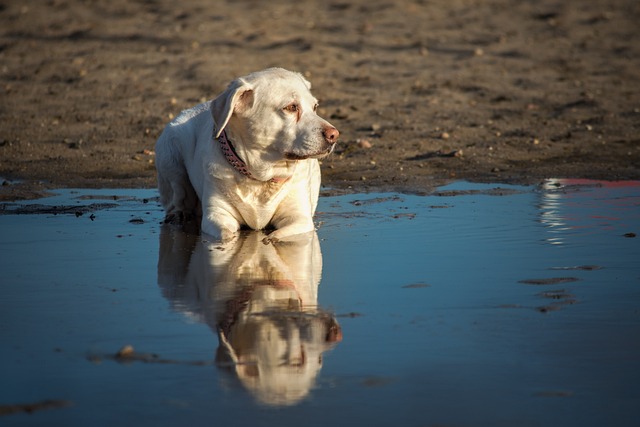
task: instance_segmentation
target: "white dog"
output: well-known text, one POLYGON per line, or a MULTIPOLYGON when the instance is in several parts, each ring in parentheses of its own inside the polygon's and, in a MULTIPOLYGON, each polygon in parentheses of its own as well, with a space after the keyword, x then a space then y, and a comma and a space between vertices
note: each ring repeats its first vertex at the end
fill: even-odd
POLYGON ((201 227, 203 232, 223 241, 232 239, 243 226, 258 230, 268 227, 276 228, 267 236, 266 241, 276 241, 280 238, 312 231, 314 227, 312 218, 316 208, 320 184, 320 172, 318 160, 332 152, 339 135, 338 130, 316 114, 318 102, 310 92, 310 84, 302 75, 282 69, 272 68, 235 79, 222 94, 213 100, 184 111, 166 127, 156 143, 156 164, 161 202, 165 208, 168 222, 180 221, 193 216, 202 216, 201 227))

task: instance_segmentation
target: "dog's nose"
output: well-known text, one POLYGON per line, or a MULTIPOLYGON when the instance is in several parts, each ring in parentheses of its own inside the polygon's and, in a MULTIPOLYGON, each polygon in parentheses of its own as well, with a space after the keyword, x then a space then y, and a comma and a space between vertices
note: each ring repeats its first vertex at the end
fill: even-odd
POLYGON ((332 144, 336 143, 338 139, 339 135, 339 131, 334 127, 328 127, 323 130, 323 135, 328 144, 332 144))

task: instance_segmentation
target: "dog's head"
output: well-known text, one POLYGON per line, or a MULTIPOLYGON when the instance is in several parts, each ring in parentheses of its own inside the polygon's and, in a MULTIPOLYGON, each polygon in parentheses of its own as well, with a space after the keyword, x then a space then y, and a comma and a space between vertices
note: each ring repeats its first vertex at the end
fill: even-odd
POLYGON ((310 92, 311 85, 301 74, 278 68, 272 68, 235 79, 222 94, 212 101, 211 106, 212 115, 216 126, 216 138, 226 129, 234 143, 240 145, 239 149, 244 152, 259 151, 261 161, 274 162, 285 160, 301 160, 311 158, 321 158, 332 152, 339 135, 338 129, 317 115, 318 100, 310 92))

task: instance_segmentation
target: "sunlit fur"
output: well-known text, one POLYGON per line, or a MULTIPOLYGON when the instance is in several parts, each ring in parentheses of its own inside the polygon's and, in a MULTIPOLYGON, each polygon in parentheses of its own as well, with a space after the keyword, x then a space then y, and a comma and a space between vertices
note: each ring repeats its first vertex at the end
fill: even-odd
POLYGON ((276 240, 286 236, 308 232, 314 229, 312 218, 316 208, 320 183, 320 171, 317 159, 328 155, 334 148, 338 133, 334 127, 315 113, 318 101, 310 92, 310 83, 300 74, 277 68, 272 68, 244 76, 231 82, 226 90, 213 100, 184 111, 166 127, 156 144, 156 163, 161 200, 169 220, 201 216, 202 231, 217 239, 226 240, 234 238, 236 232, 244 225, 253 229, 276 228, 266 240, 276 240), (216 138, 224 130, 240 158, 246 163, 252 178, 238 174, 223 156, 216 138))

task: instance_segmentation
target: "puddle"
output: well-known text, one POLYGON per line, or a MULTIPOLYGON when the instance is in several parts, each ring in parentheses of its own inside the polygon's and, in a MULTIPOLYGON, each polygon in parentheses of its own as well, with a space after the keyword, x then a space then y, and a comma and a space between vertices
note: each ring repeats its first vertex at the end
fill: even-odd
POLYGON ((317 233, 277 246, 261 244, 261 233, 246 232, 235 244, 224 246, 159 225, 162 215, 153 190, 64 190, 54 197, 0 206, 0 264, 3 295, 0 301, 0 363, 3 368, 0 404, 1 421, 14 425, 190 425, 194 424, 263 425, 449 425, 453 426, 628 425, 640 416, 640 237, 640 182, 549 180, 537 187, 504 186, 454 183, 429 196, 365 194, 320 198, 317 233))

